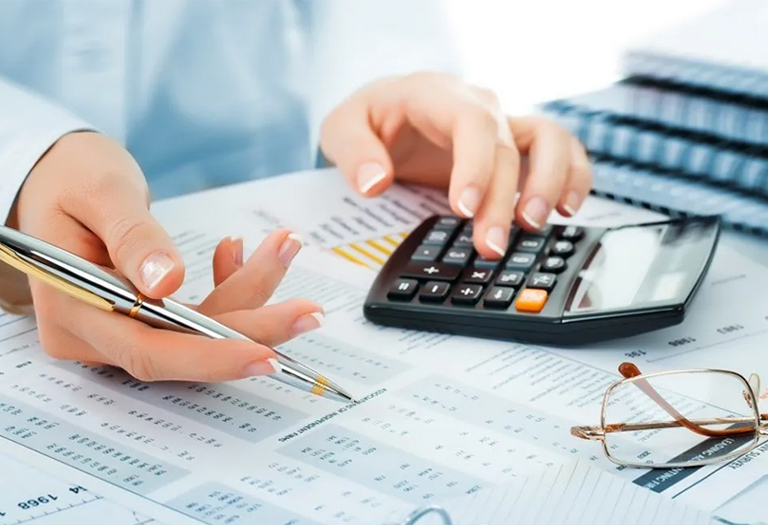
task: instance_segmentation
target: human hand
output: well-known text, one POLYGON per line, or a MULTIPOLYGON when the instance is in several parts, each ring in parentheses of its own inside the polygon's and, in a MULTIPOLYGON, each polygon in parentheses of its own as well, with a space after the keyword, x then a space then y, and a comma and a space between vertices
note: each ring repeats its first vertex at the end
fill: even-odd
POLYGON ((490 91, 468 85, 448 74, 418 73, 413 75, 383 79, 363 88, 339 105, 325 120, 321 134, 321 146, 324 154, 362 194, 372 196, 382 193, 394 180, 449 187, 449 201, 454 214, 474 218, 474 244, 480 255, 497 259, 507 248, 510 227, 513 220, 530 231, 542 227, 553 209, 566 216, 575 214, 590 190, 592 177, 588 159, 583 146, 562 127, 549 119, 533 116, 509 119, 502 113, 497 97, 490 91), (521 155, 526 157, 528 166, 521 170, 521 155))
MULTIPOLYGON (((219 340, 153 328, 127 317, 94 308, 31 278, 30 282, 41 343, 46 352, 56 358, 119 366, 140 380, 224 381, 275 372, 276 354, 269 348, 320 325, 323 310, 308 300, 293 300, 263 307, 281 281, 291 261, 301 247, 300 239, 286 230, 278 230, 269 236, 244 264, 242 239, 223 239, 213 255, 214 290, 199 306, 192 306, 262 344, 245 341, 219 340)), ((100 265, 114 268, 130 280, 145 297, 162 298, 179 289, 184 277, 184 263, 172 240, 150 214, 147 186, 142 173, 130 154, 108 138, 94 133, 74 133, 61 138, 35 166, 22 188, 8 224, 100 265)))

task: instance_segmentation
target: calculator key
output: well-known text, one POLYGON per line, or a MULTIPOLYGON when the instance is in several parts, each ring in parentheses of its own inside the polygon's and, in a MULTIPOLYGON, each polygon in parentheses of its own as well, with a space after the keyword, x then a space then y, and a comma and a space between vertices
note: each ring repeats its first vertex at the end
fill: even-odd
POLYGON ((458 248, 459 247, 472 247, 473 243, 472 234, 466 234, 462 232, 458 236, 454 242, 453 246, 458 248))
POLYGON ((548 292, 544 290, 538 289, 526 288, 521 292, 516 301, 515 304, 516 309, 521 312, 536 313, 540 313, 546 303, 548 296, 548 292))
POLYGON ((522 252, 538 253, 542 251, 546 243, 546 237, 535 235, 523 235, 517 243, 516 250, 522 252))
POLYGON ((443 257, 442 262, 448 264, 462 265, 463 266, 468 262, 472 254, 472 250, 467 248, 452 248, 447 251, 445 256, 443 257))
POLYGON ((527 284, 528 287, 550 291, 552 290, 556 282, 556 275, 547 273, 534 273, 529 280, 527 284))
POLYGON ((406 300, 410 300, 415 294, 418 287, 418 281, 411 279, 398 279, 391 287, 388 293, 388 297, 391 299, 406 300))
POLYGON ((454 265, 449 265, 437 263, 409 263, 401 272, 401 277, 408 278, 413 278, 433 280, 438 280, 453 281, 457 279, 461 271, 461 267, 454 265))
POLYGON ((416 249, 411 258, 411 260, 418 261, 425 261, 430 262, 436 260, 441 250, 440 246, 430 245, 422 245, 416 249))
POLYGON ((506 264, 506 268, 513 268, 526 270, 532 267, 536 259, 536 255, 531 253, 518 252, 514 252, 508 260, 506 264))
POLYGON ((576 242, 581 239, 584 235, 584 229, 580 227, 575 226, 567 226, 560 232, 559 237, 561 239, 568 240, 574 242, 576 242))
POLYGON ((423 241, 423 244, 441 245, 447 242, 452 232, 441 230, 433 230, 428 232, 426 236, 423 241))
POLYGON ((478 300, 482 293, 483 289, 482 285, 472 284, 463 284, 457 287, 456 287, 452 296, 452 302, 460 304, 475 304, 478 300))
POLYGON ((508 308, 511 304, 515 291, 513 288, 505 287, 492 287, 484 297, 484 306, 494 308, 508 308))
POLYGON ((574 253, 574 246, 572 242, 565 240, 560 240, 555 243, 550 250, 550 254, 566 258, 574 253))
POLYGON ((478 267, 482 267, 492 269, 496 268, 500 263, 500 259, 488 259, 482 256, 478 256, 474 261, 474 265, 478 267))
POLYGON ((562 257, 554 256, 549 257, 542 263, 541 268, 544 272, 559 273, 566 269, 566 265, 565 261, 562 257))
POLYGON ((493 270, 488 268, 479 268, 475 267, 467 270, 464 275, 464 282, 471 283, 480 284, 484 284, 489 282, 493 273, 493 270))
POLYGON ((449 283, 437 281, 429 281, 424 285, 418 299, 425 301, 433 301, 438 302, 443 300, 447 297, 450 287, 449 283))
POLYGON ((523 281, 525 276, 524 272, 520 271, 510 270, 505 270, 500 273, 496 280, 496 286, 512 287, 516 287, 520 285, 523 281))
POLYGON ((473 234, 473 223, 471 222, 467 222, 464 227, 461 234, 465 234, 470 236, 470 238, 473 234))
POLYGON ((440 217, 434 225, 434 229, 439 230, 445 230, 452 231, 456 229, 461 223, 461 219, 457 217, 451 216, 447 216, 443 217, 440 217))

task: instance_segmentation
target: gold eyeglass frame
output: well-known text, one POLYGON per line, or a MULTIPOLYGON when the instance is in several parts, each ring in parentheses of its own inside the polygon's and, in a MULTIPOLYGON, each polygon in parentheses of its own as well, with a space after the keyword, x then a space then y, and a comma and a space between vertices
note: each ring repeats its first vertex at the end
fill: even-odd
POLYGON ((739 373, 730 370, 716 369, 690 369, 642 374, 634 363, 624 362, 619 367, 619 371, 624 378, 610 385, 604 394, 599 426, 575 426, 571 428, 571 435, 581 439, 601 442, 604 453, 608 459, 617 465, 636 468, 688 468, 727 462, 754 450, 759 444, 762 437, 768 437, 768 413, 762 415, 759 410, 760 388, 760 377, 756 374, 752 374, 749 381, 739 373), (743 437, 753 435, 754 439, 750 444, 724 456, 679 462, 670 462, 657 464, 625 461, 615 458, 610 452, 606 441, 607 435, 613 433, 663 429, 684 427, 695 433, 711 438, 743 437), (682 374, 723 374, 738 379, 743 386, 742 396, 755 415, 751 417, 719 418, 690 420, 681 414, 660 395, 647 380, 654 378, 682 374), (612 392, 621 386, 633 383, 674 419, 674 421, 606 424, 606 411, 612 392), (718 430, 703 428, 704 425, 735 424, 752 423, 755 427, 718 430))

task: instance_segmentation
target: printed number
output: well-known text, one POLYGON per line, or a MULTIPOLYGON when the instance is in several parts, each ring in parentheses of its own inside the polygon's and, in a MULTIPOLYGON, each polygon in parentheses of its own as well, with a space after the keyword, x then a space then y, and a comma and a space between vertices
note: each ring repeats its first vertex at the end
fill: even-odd
POLYGON ((71 492, 74 494, 78 494, 78 493, 87 491, 87 489, 86 489, 81 486, 73 486, 75 487, 70 487, 69 490, 71 492))
POLYGON ((0 511, 0 517, 4 517, 8 514, 6 512, 0 511))
POLYGON ((716 329, 718 333, 725 334, 733 332, 744 329, 745 328, 741 325, 736 324, 734 325, 730 325, 720 328, 716 329))
POLYGON ((43 505, 50 503, 58 499, 56 496, 49 494, 45 496, 41 496, 35 499, 32 499, 18 503, 18 507, 24 510, 26 510, 43 505))
POLYGON ((674 340, 668 342, 669 345, 674 347, 681 346, 691 343, 695 342, 696 340, 697 339, 690 337, 686 337, 688 338, 683 338, 674 340))
POLYGON ((647 353, 643 350, 635 350, 633 351, 627 352, 626 351, 625 356, 629 358, 635 358, 647 355, 647 353))

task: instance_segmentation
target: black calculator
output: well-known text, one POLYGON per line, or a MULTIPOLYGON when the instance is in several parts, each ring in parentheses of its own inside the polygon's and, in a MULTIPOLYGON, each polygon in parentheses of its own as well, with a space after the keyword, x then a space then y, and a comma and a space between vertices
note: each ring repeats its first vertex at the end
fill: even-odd
POLYGON ((629 336, 681 323, 708 269, 718 242, 720 226, 719 217, 689 217, 612 228, 550 225, 537 232, 526 232, 512 226, 508 251, 501 259, 491 260, 480 256, 473 248, 471 222, 454 216, 432 216, 417 227, 392 254, 376 278, 364 305, 364 315, 370 321, 381 325, 503 340, 569 346, 629 336))

